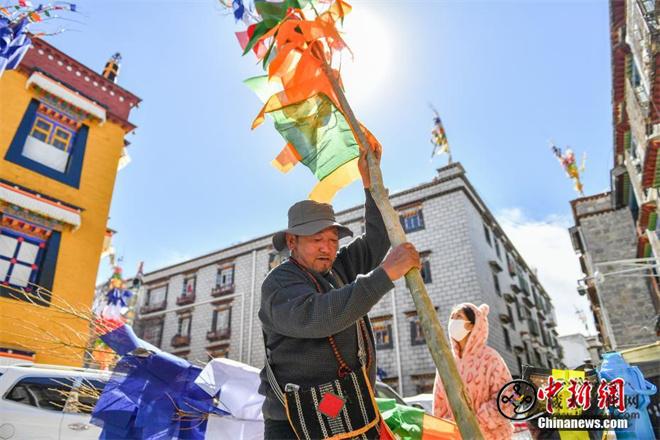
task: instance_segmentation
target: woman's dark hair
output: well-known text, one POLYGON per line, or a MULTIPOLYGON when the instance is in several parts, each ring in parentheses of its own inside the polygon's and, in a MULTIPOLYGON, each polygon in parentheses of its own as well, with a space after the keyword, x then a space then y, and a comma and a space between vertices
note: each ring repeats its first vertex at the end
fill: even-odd
POLYGON ((475 323, 476 318, 474 310, 469 306, 465 305, 463 306, 458 306, 454 308, 454 311, 463 311, 469 322, 474 325, 475 323))

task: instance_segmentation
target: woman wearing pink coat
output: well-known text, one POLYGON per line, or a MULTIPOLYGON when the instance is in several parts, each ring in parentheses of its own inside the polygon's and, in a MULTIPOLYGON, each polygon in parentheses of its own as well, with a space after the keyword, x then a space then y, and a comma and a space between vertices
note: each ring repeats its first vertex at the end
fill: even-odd
MULTIPOLYGON (((497 407, 497 396, 501 388, 512 379, 511 375, 504 361, 497 351, 485 344, 488 338, 488 319, 489 305, 483 304, 478 307, 470 303, 464 303, 455 307, 450 316, 449 325, 449 334, 452 345, 453 354, 460 374, 465 386, 467 394, 485 439, 491 440, 510 439, 514 431, 510 421, 501 415, 497 407)), ((433 415, 440 418, 453 419, 442 382, 440 378, 436 373, 434 393, 433 415)))

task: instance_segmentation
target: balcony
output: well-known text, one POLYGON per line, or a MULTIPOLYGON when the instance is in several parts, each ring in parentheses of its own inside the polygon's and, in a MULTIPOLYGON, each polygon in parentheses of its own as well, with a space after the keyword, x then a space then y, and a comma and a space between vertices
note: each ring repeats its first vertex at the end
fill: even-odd
POLYGON ((143 305, 140 309, 140 314, 144 315, 150 313, 163 310, 165 309, 167 305, 167 301, 163 299, 163 301, 156 303, 143 305))
POLYGON ((535 304, 527 297, 523 297, 522 300, 524 305, 525 305, 531 309, 532 308, 534 308, 535 304))
POLYGON ((514 293, 520 293, 521 291, 520 287, 516 284, 514 283, 510 285, 511 289, 514 293))
POLYGON ((232 285, 224 285, 226 286, 216 285, 211 291, 211 296, 216 297, 225 296, 223 295, 228 295, 234 292, 235 285, 234 287, 233 283, 232 285))
POLYGON ((499 316, 500 320, 503 324, 507 324, 511 323, 511 319, 509 315, 504 313, 500 313, 499 316))
POLYGON ((190 294, 185 294, 178 297, 177 296, 176 303, 178 306, 182 306, 194 303, 196 296, 194 292, 190 294))
POLYGON ((504 293, 503 295, 503 299, 508 303, 514 303, 515 301, 515 300, 514 296, 510 293, 504 293))
POLYGON ((176 348, 190 345, 190 340, 191 340, 190 336, 178 335, 174 335, 171 341, 171 346, 176 348))
POLYGON ((229 339, 231 335, 231 330, 230 328, 226 328, 224 329, 212 330, 208 331, 206 337, 208 341, 212 342, 227 339, 229 339))

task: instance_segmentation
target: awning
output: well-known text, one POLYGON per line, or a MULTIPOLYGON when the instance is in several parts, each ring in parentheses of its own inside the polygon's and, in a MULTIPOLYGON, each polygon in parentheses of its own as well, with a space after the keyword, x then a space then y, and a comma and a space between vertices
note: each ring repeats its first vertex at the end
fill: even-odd
POLYGON ((50 93, 82 110, 104 122, 106 121, 106 111, 103 107, 56 81, 39 72, 34 72, 27 81, 26 86, 35 85, 49 93, 50 93))
POLYGON ((45 198, 40 197, 40 196, 9 185, 0 181, 0 200, 23 208, 45 217, 53 219, 71 225, 76 229, 81 225, 81 219, 79 210, 45 198))

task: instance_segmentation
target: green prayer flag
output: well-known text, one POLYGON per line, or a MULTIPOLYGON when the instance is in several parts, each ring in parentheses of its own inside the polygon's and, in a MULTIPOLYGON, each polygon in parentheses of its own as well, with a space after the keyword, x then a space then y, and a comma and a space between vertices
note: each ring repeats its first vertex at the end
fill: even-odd
MULTIPOLYGON (((318 180, 322 180, 343 165, 359 156, 359 148, 351 129, 343 114, 337 109, 329 98, 323 94, 317 94, 306 100, 269 113, 275 121, 275 128, 288 142, 294 146, 301 158, 300 161, 309 168, 318 180)), ((248 79, 244 82, 265 102, 274 92, 266 76, 262 76, 248 79)))

